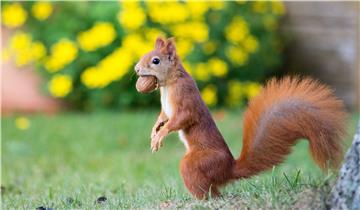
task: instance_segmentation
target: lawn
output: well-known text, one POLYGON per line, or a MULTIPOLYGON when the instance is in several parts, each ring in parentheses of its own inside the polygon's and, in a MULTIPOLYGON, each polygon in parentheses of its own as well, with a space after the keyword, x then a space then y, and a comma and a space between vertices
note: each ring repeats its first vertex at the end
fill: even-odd
MULTIPOLYGON (((34 209, 40 207, 59 209, 130 209, 187 208, 197 209, 216 208, 244 208, 258 209, 262 208, 287 209, 293 206, 304 206, 316 200, 317 205, 322 205, 323 194, 329 190, 329 184, 336 178, 334 173, 323 173, 312 163, 307 150, 307 143, 303 141, 296 145, 295 152, 280 166, 273 168, 273 170, 250 179, 235 182, 222 189, 223 198, 209 201, 195 201, 187 192, 182 182, 178 169, 178 164, 186 150, 175 133, 166 139, 164 147, 154 154, 150 153, 150 130, 156 118, 156 112, 132 112, 109 112, 88 114, 80 113, 64 113, 57 115, 36 115, 28 116, 31 124, 28 130, 18 130, 15 125, 15 117, 2 117, 2 209, 34 209)), ((233 153, 237 157, 241 151, 242 121, 241 112, 216 111, 214 115, 218 125, 233 153)), ((349 141, 352 137, 359 115, 354 113, 349 121, 349 141)))

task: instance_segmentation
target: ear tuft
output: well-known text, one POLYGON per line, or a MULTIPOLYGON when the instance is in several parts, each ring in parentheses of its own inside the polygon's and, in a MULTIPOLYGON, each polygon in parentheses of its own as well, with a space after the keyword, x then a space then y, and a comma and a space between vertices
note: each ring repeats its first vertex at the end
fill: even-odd
POLYGON ((169 55, 171 58, 171 59, 175 58, 176 54, 175 39, 174 37, 170 37, 172 38, 168 38, 166 44, 166 50, 169 55))
POLYGON ((175 37, 171 37, 167 39, 167 42, 171 42, 171 43, 175 44, 175 37))
POLYGON ((165 45, 166 42, 162 36, 158 36, 155 43, 155 49, 161 49, 166 46, 165 45))

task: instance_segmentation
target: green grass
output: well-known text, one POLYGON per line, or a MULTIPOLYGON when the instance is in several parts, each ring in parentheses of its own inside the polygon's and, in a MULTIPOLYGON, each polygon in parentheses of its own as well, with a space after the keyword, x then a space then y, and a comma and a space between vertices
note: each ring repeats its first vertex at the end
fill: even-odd
MULTIPOLYGON (((178 164, 186 150, 175 134, 170 135, 165 141, 165 145, 158 153, 152 154, 150 150, 150 130, 156 118, 156 112, 135 112, 113 113, 107 112, 90 114, 66 113, 53 116, 39 115, 29 116, 31 123, 29 130, 18 130, 15 126, 15 117, 2 117, 2 209, 33 209, 41 206, 56 209, 92 209, 96 208, 115 209, 125 209, 190 208, 194 209, 215 208, 243 208, 250 207, 254 209, 265 208, 285 209, 297 203, 303 193, 310 189, 321 190, 334 176, 321 173, 308 156, 307 143, 303 141, 296 145, 295 151, 284 164, 268 172, 248 180, 242 180, 231 184, 222 190, 224 196, 221 200, 197 201, 191 198, 183 185, 178 169, 178 164), (105 196, 108 200, 99 204, 95 202, 99 196, 105 196)), ((218 125, 233 153, 237 158, 241 149, 241 135, 242 123, 241 112, 225 112, 224 118, 216 120, 218 125)), ((354 132, 358 115, 354 114, 349 122, 349 134, 354 132)))

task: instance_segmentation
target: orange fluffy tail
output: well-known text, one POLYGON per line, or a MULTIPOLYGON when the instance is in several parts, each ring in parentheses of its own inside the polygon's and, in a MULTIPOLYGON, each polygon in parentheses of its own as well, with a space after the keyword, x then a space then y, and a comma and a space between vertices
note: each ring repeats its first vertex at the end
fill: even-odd
POLYGON ((280 80, 273 79, 267 83, 265 87, 260 94, 250 101, 249 106, 245 113, 244 118, 243 148, 240 158, 236 160, 234 171, 234 178, 243 178, 251 176, 268 169, 282 162, 291 151, 291 148, 299 138, 304 138, 308 139, 311 154, 315 162, 323 169, 330 167, 335 168, 338 166, 342 158, 342 143, 340 139, 345 132, 345 123, 346 115, 342 101, 336 98, 329 87, 309 78, 301 79, 297 77, 286 77, 280 80))

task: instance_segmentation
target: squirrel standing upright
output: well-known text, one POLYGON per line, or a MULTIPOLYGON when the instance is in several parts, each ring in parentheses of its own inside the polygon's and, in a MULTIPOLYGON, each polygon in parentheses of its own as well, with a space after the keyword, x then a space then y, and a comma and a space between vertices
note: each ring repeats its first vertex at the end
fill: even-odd
POLYGON ((162 145, 164 138, 171 132, 178 131, 180 140, 184 143, 187 151, 180 164, 180 170, 184 183, 193 196, 199 199, 206 199, 210 195, 215 198, 220 195, 218 188, 231 181, 252 176, 269 169, 282 162, 291 151, 291 148, 299 138, 306 138, 309 142, 310 153, 315 162, 323 169, 330 167, 336 168, 342 159, 342 145, 341 138, 345 131, 345 122, 346 115, 342 101, 336 98, 330 88, 310 78, 286 77, 280 80, 273 79, 268 82, 258 95, 251 100, 244 115, 243 136, 243 147, 239 159, 234 159, 228 147, 200 95, 196 84, 189 74, 185 71, 177 54, 173 38, 165 39, 158 37, 155 45, 155 49, 142 57, 135 67, 136 75, 143 76, 151 75, 156 77, 161 94, 161 112, 152 130, 151 137, 151 148, 153 152, 158 150, 162 145))

